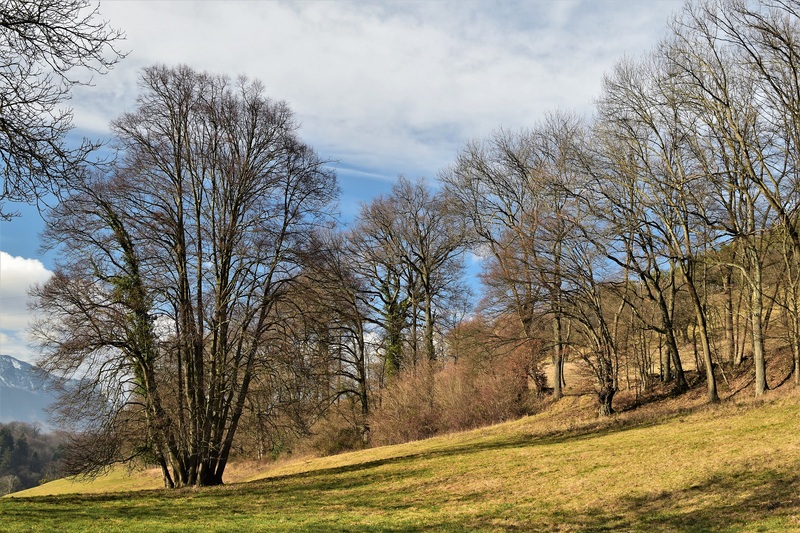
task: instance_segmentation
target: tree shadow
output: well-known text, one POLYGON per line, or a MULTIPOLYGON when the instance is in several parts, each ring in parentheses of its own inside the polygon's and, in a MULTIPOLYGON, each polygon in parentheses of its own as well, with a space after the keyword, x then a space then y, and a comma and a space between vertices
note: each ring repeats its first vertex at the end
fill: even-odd
POLYGON ((796 527, 800 528, 800 477, 794 473, 771 470, 754 470, 740 469, 712 474, 702 482, 679 490, 644 496, 634 496, 626 498, 621 502, 624 513, 633 516, 635 521, 632 525, 655 531, 727 531, 736 527, 745 527, 759 521, 794 517, 796 527))

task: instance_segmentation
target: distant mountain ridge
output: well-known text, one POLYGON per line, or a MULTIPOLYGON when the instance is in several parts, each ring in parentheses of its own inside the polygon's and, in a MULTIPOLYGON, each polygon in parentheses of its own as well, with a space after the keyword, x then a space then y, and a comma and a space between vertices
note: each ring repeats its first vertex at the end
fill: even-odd
POLYGON ((0 423, 5 423, 17 421, 41 425, 44 430, 50 430, 54 428, 47 410, 57 399, 55 384, 57 379, 35 366, 7 355, 0 355, 0 423))

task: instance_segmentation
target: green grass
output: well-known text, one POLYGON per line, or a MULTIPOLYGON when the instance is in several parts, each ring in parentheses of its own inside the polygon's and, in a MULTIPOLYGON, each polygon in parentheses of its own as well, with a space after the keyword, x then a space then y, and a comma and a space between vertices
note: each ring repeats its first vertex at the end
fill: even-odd
MULTIPOLYGON (((207 489, 151 490, 97 494, 66 494, 70 490, 86 490, 75 484, 37 488, 62 494, 0 499, 0 531, 428 531, 766 531, 800 531, 800 398, 793 394, 758 406, 725 405, 651 418, 624 415, 603 425, 589 419, 575 420, 549 413, 485 429, 412 443, 326 458, 295 461, 275 466, 255 475, 256 480, 207 489)), ((103 488, 122 487, 136 479, 120 477, 103 488)), ((577 401, 566 398, 562 413, 577 401)))

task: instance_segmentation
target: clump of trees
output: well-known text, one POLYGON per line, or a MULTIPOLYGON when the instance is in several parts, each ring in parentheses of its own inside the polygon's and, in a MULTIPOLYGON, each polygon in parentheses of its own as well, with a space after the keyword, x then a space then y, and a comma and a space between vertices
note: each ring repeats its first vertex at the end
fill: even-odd
POLYGON ((689 3, 671 24, 672 32, 653 53, 640 60, 623 59, 606 77, 594 120, 585 123, 557 115, 532 130, 519 133, 499 132, 487 140, 470 143, 442 177, 461 211, 467 214, 474 235, 489 252, 494 294, 525 325, 543 319, 554 325, 551 346, 555 368, 555 397, 560 396, 559 359, 565 345, 594 372, 601 415, 613 412, 612 399, 619 386, 619 365, 636 361, 645 388, 653 365, 646 361, 652 345, 665 355, 659 365, 662 380, 673 381, 677 393, 688 386, 678 344, 681 318, 690 320, 697 371, 702 371, 710 402, 719 401, 716 369, 741 363, 743 350, 752 355, 756 396, 767 391, 765 338, 767 328, 792 348, 798 377, 793 297, 777 287, 794 287, 797 252, 797 60, 800 27, 796 2, 759 3, 734 0, 689 3), (771 320, 772 309, 781 309, 785 330, 771 320), (688 317, 679 317, 679 305, 692 310, 688 317), (563 336, 565 322, 571 334, 563 336))
POLYGON ((61 473, 60 462, 65 438, 63 434, 55 433, 43 433, 35 426, 18 422, 13 422, 8 424, 0 424, 0 495, 2 495, 36 486, 41 482, 59 477, 61 473))
POLYGON ((52 280, 32 293, 43 318, 34 328, 45 352, 40 365, 63 376, 80 375, 80 386, 65 394, 60 414, 85 424, 64 456, 68 472, 94 473, 116 462, 144 458, 161 466, 166 486, 219 484, 229 459, 237 453, 266 457, 292 450, 298 437, 322 433, 326 452, 376 442, 395 442, 507 419, 531 411, 533 397, 559 400, 569 389, 565 364, 575 364, 591 377, 600 415, 612 415, 619 390, 647 393, 660 380, 676 394, 702 384, 709 402, 718 402, 726 371, 752 373, 756 396, 768 391, 768 343, 791 352, 795 382, 800 384, 800 296, 798 292, 800 137, 800 3, 707 0, 688 4, 672 23, 670 35, 646 57, 622 60, 606 77, 591 121, 562 111, 520 132, 504 130, 468 143, 434 183, 399 178, 390 193, 367 202, 347 228, 335 222, 336 180, 326 162, 300 140, 288 105, 268 99, 258 82, 198 72, 188 67, 154 66, 144 70, 137 107, 112 123, 120 158, 112 166, 77 172, 59 204, 49 211, 45 241, 60 251, 60 265, 52 280), (475 307, 464 279, 464 257, 468 250, 483 261, 483 296, 475 307))

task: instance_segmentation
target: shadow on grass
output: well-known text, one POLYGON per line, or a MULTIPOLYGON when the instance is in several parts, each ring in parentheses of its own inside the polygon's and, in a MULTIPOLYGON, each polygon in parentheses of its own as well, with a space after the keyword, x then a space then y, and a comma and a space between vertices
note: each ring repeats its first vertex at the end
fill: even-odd
MULTIPOLYGON (((574 531, 591 532, 642 531, 651 533, 666 532, 791 531, 800 531, 800 477, 786 472, 741 470, 714 475, 700 483, 678 490, 645 496, 625 497, 605 508, 591 508, 581 512, 554 509, 526 520, 524 516, 506 516, 507 525, 502 529, 518 531, 574 531)), ((467 530, 498 530, 498 521, 504 515, 500 512, 489 516, 478 517, 459 525, 467 530)))
POLYGON ((794 522, 794 528, 800 528, 800 477, 795 473, 770 470, 738 470, 715 474, 701 482, 680 490, 652 495, 626 498, 621 504, 624 513, 634 516, 637 523, 652 531, 729 531, 736 528, 745 528, 760 522, 772 522, 775 529, 786 527, 786 522, 794 522))

